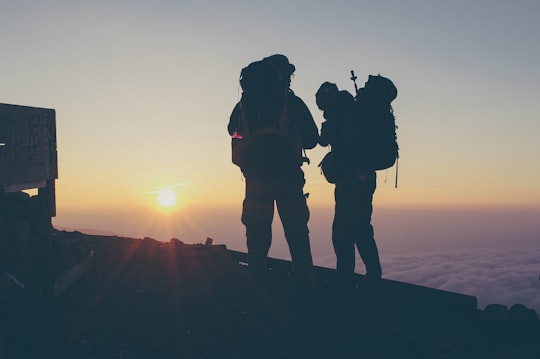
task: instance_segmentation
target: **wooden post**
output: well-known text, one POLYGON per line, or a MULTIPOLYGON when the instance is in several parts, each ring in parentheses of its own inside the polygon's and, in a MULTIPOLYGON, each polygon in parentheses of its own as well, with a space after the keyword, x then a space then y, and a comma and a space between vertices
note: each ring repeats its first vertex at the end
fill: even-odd
POLYGON ((43 224, 45 229, 52 230, 52 224, 51 217, 56 216, 55 195, 55 180, 46 180, 46 186, 38 189, 38 215, 40 218, 39 222, 43 224))

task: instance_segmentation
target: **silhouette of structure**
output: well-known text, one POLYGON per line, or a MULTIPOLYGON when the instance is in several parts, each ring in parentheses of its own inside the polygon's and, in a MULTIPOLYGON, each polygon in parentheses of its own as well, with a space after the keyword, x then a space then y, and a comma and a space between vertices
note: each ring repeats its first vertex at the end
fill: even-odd
POLYGON ((0 104, 0 220, 0 256, 0 270, 26 277, 26 286, 38 296, 52 294, 53 279, 48 262, 50 258, 50 240, 49 235, 52 229, 51 218, 56 215, 55 200, 55 181, 58 177, 56 137, 55 110, 50 109, 4 104, 0 104), (38 194, 31 197, 21 190, 38 189, 38 194))

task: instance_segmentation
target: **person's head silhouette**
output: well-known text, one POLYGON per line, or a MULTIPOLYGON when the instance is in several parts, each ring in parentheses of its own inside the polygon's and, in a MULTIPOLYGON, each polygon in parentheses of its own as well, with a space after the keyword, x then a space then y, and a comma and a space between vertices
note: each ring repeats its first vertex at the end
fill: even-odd
POLYGON ((316 94, 316 103, 319 109, 324 111, 332 106, 337 98, 339 94, 339 90, 336 84, 328 82, 324 82, 320 87, 316 94))
POLYGON ((275 54, 265 58, 263 59, 271 64, 272 64, 283 80, 287 87, 289 86, 291 81, 291 77, 295 70, 295 66, 289 62, 288 58, 284 55, 280 54, 275 54))

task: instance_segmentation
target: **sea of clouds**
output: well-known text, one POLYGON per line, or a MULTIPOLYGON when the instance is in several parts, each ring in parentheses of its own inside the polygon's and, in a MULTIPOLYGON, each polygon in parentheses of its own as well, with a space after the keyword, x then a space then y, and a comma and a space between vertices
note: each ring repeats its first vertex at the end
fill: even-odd
MULTIPOLYGON (((540 315, 540 220, 540 209, 534 208, 424 210, 385 210, 376 208, 373 219, 376 240, 378 245, 385 278, 475 296, 481 309, 490 304, 502 304, 508 307, 519 303, 533 309, 540 315)), ((331 234, 327 224, 312 221, 312 249, 316 264, 335 269, 335 257, 331 245, 331 234)), ((357 254, 357 273, 364 273, 364 266, 357 254)))
MULTIPOLYGON (((475 296, 478 301, 478 308, 483 309, 487 305, 496 303, 505 305, 509 308, 513 305, 519 303, 533 309, 540 315, 540 247, 529 246, 525 248, 515 248, 507 247, 461 251, 424 253, 417 255, 381 255, 384 278, 421 285, 433 288, 475 296)), ((333 255, 315 258, 316 264, 324 267, 335 268, 335 259, 333 255)), ((364 268, 362 262, 357 259, 357 272, 364 273, 364 268)))

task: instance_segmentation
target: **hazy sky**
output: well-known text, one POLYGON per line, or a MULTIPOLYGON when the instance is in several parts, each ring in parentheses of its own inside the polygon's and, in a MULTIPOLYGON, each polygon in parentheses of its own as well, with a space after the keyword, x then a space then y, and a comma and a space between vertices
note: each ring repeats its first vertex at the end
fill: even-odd
MULTIPOLYGON (((239 169, 230 163, 230 140, 225 129, 229 115, 240 94, 238 79, 241 68, 253 61, 278 52, 287 55, 297 69, 291 88, 306 102, 320 128, 322 117, 313 98, 322 81, 336 82, 341 89, 354 91, 349 72, 354 69, 362 86, 369 74, 381 74, 392 79, 400 91, 393 104, 397 120, 400 149, 398 190, 393 187, 395 169, 380 172, 375 200, 378 241, 384 252, 398 248, 419 249, 410 243, 435 239, 445 248, 465 243, 471 236, 486 244, 502 230, 510 241, 515 226, 524 237, 539 239, 540 120, 537 107, 540 90, 540 2, 536 0, 368 1, 247 0, 55 1, 2 0, 0 6, 1 79, 0 102, 56 109, 59 168, 56 223, 68 227, 102 229, 137 236, 179 236, 183 233, 240 238, 242 244, 243 229, 238 219, 244 186, 239 169), (531 209, 505 225, 507 218, 483 213, 478 217, 428 216, 429 211, 382 218, 380 208, 483 208, 487 206, 504 208, 508 213, 519 207, 531 209), (163 214, 155 203, 156 190, 169 186, 178 192, 181 206, 175 213, 163 214), (195 212, 195 207, 219 207, 212 212, 195 212), (467 226, 470 221, 484 225, 467 226)), ((312 216, 311 229, 314 245, 317 256, 326 254, 333 203, 333 187, 324 181, 316 165, 327 150, 319 148, 308 152, 313 164, 305 168, 312 216)))
MULTIPOLYGON (((146 207, 155 203, 153 192, 162 187, 182 183, 178 189, 184 203, 237 204, 244 192, 239 170, 230 163, 230 143, 225 128, 232 107, 239 98, 238 76, 242 66, 273 53, 285 53, 298 68, 291 87, 306 101, 319 126, 323 119, 313 100, 315 92, 323 81, 336 82, 341 89, 354 90, 348 71, 355 69, 361 86, 370 74, 380 73, 394 80, 400 92, 394 104, 399 130, 399 190, 392 188, 394 171, 381 172, 376 202, 381 205, 474 205, 497 204, 540 205, 540 190, 536 187, 540 172, 540 123, 535 101, 540 91, 540 48, 536 45, 540 34, 540 3, 536 1, 335 1, 331 2, 291 1, 11 1, 2 1, 0 15, 0 40, 2 44, 0 102, 50 108, 57 110, 59 165, 57 190, 58 214, 75 207, 146 207)), ((332 202, 332 186, 325 183, 316 165, 327 150, 321 148, 308 152, 313 164, 306 169, 311 204, 327 204, 332 202)))

